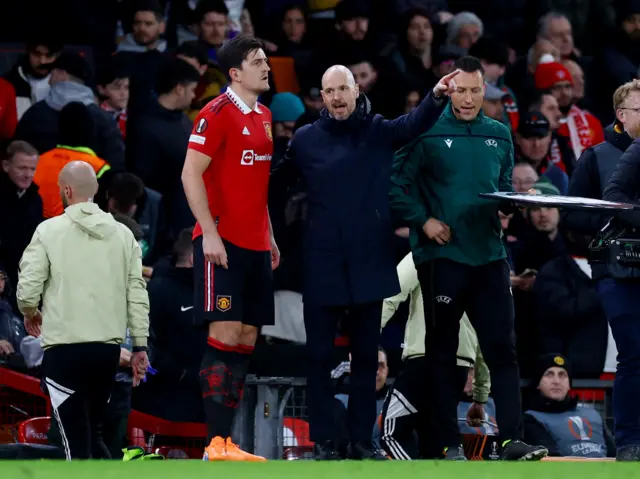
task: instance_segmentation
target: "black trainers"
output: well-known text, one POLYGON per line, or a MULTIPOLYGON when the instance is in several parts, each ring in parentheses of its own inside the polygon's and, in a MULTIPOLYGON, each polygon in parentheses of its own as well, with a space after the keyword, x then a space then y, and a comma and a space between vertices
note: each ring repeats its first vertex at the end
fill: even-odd
POLYGON ((464 453, 464 450, 462 446, 453 447, 445 448, 444 455, 444 460, 459 461, 466 461, 467 459, 464 453))
POLYGON ((503 445, 500 457, 501 460, 510 461, 539 461, 548 455, 548 450, 541 446, 535 446, 529 445, 519 440, 512 440, 503 445))
POLYGON ((350 444, 347 456, 347 459, 364 460, 389 460, 390 458, 382 451, 376 447, 372 444, 357 443, 353 444, 350 444))
POLYGON ((341 460, 340 456, 334 445, 333 441, 326 441, 320 444, 316 443, 314 446, 314 460, 341 460))
POLYGON ((633 461, 640 461, 640 445, 632 445, 626 446, 619 448, 616 455, 616 461, 626 461, 624 462, 633 461))

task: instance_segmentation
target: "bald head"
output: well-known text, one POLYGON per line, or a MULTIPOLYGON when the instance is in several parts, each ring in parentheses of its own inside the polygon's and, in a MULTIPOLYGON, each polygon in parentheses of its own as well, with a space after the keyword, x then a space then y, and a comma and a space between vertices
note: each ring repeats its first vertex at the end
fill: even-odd
POLYGON ((324 103, 331 117, 339 121, 348 119, 355 109, 357 99, 359 95, 359 89, 352 73, 348 68, 342 65, 335 65, 326 70, 322 78, 322 95, 324 103))
POLYGON ((65 207, 74 204, 84 202, 91 201, 97 192, 98 188, 97 178, 93 169, 88 163, 81 161, 74 161, 67 164, 60 172, 58 182, 65 207))

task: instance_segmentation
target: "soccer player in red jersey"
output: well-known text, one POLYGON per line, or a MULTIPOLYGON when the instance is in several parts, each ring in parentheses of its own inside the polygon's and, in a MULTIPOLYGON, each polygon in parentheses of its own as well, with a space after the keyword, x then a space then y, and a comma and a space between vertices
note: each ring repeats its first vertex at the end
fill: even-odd
POLYGON ((259 95, 269 89, 268 78, 269 67, 261 42, 251 37, 239 36, 225 43, 218 52, 219 63, 230 78, 230 85, 226 91, 203 108, 196 119, 190 139, 182 176, 185 193, 197 222, 194 232, 195 324, 208 327, 208 346, 201 365, 200 380, 208 431, 209 446, 205 448, 204 460, 264 461, 265 459, 240 450, 230 439, 235 412, 241 399, 250 357, 261 326, 274 324, 274 305, 272 271, 279 265, 280 254, 274 240, 267 208, 268 185, 273 151, 272 122, 271 112, 257 101, 259 95))

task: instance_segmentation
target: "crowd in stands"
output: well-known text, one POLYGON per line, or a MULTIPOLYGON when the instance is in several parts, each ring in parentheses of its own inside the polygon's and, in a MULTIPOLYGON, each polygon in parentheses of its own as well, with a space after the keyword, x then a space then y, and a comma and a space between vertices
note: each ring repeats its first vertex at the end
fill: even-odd
MULTIPOLYGON (((274 166, 281 160, 296 129, 315 120, 323 107, 320 78, 327 67, 339 63, 349 67, 374 111, 390 119, 411 111, 464 54, 478 57, 485 71, 486 91, 483 108, 486 115, 505 124, 513 134, 516 161, 512 181, 515 191, 566 195, 577 161, 615 132, 613 93, 621 85, 636 78, 640 64, 640 1, 636 0, 387 0, 189 0, 60 1, 44 3, 32 12, 15 2, 2 6, 0 41, 25 44, 24 52, 0 77, 0 136, 2 160, 0 175, 0 357, 10 366, 35 373, 42 356, 32 338, 27 337, 14 299, 19 260, 39 222, 63 213, 57 180, 60 169, 71 160, 84 160, 94 168, 100 187, 96 202, 132 226, 141 245, 150 300, 151 363, 158 372, 132 394, 126 378, 127 353, 121 355, 125 404, 177 422, 204 420, 197 378, 206 338, 190 326, 193 295, 191 228, 195 224, 180 179, 193 120, 203 106, 226 90, 227 76, 216 63, 216 52, 226 40, 242 33, 260 37, 271 63, 270 88, 259 100, 273 111, 274 166), (51 14, 61 22, 51 29, 51 14)), ((599 378, 603 372, 615 372, 616 352, 587 259, 588 238, 563 227, 563 216, 554 208, 532 208, 501 219, 508 251, 516 313, 517 352, 523 378, 546 378, 538 363, 541 356, 557 353, 571 362, 571 378, 599 378)), ((283 260, 275 273, 276 324, 262 331, 269 344, 305 344, 302 314, 302 235, 307 217, 303 184, 287 193, 270 190, 270 213, 283 260)), ((382 335, 383 376, 394 377, 401 354, 408 307, 407 300, 387 323, 382 335)), ((395 245, 398 263, 410 252, 407 239, 399 231, 395 245)), ((623 131, 619 137, 628 145, 632 141, 623 131)))

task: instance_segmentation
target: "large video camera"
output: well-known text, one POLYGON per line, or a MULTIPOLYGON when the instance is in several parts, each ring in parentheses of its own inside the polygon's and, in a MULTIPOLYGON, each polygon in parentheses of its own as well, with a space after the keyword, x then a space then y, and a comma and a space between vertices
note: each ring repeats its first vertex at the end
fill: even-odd
POLYGON ((618 265, 623 267, 640 268, 640 233, 636 228, 621 220, 613 217, 590 243, 589 248, 591 255, 591 262, 612 265, 618 265))

